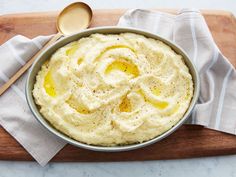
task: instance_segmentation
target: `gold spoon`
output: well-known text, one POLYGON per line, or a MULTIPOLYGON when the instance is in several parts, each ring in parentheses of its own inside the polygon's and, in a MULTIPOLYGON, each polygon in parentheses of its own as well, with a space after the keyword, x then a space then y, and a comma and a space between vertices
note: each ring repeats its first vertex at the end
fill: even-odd
POLYGON ((57 18, 56 26, 58 31, 58 33, 52 37, 44 47, 39 51, 19 70, 0 88, 0 96, 21 76, 32 64, 35 59, 47 48, 52 44, 56 42, 57 40, 63 36, 70 35, 80 31, 87 28, 90 25, 93 13, 92 12, 91 8, 86 4, 82 2, 76 2, 69 5, 63 9, 60 13, 57 18))

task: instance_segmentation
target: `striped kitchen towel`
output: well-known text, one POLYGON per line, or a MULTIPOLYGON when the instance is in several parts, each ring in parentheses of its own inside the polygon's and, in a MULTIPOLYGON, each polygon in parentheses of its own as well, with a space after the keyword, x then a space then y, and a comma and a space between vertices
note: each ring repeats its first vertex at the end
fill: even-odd
MULTIPOLYGON (((43 127, 37 121, 33 116, 27 104, 25 96, 25 85, 27 72, 22 77, 17 80, 0 98, 0 122, 1 126, 5 128, 33 157, 37 160, 40 165, 44 166, 65 144, 65 142, 59 139, 50 133, 43 127)), ((17 35, 2 45, 0 47, 0 87, 20 68, 48 41, 51 37, 40 36, 31 40, 21 35, 17 35)))
MULTIPOLYGON (((199 11, 189 9, 185 9, 181 11, 176 15, 159 12, 155 12, 144 10, 137 9, 127 11, 120 19, 118 25, 139 28, 152 32, 173 41, 184 49, 196 65, 200 74, 201 84, 201 89, 199 102, 196 106, 192 116, 192 123, 202 125, 206 127, 230 133, 235 134, 236 122, 234 115, 236 112, 236 95, 235 91, 236 85, 236 73, 234 68, 221 53, 213 40, 205 21, 199 11)), ((31 113, 27 105, 24 92, 26 73, 0 97, 0 124, 42 165, 45 165, 58 151, 64 147, 65 142, 59 139, 45 130, 36 120, 31 113)), ((29 39, 25 37, 18 35, 0 46, 0 87, 4 83, 42 47, 50 38, 41 36, 33 39, 29 39)))
POLYGON ((199 10, 191 9, 182 9, 177 15, 173 15, 165 13, 138 9, 134 9, 126 12, 120 19, 118 23, 119 26, 133 27, 143 29, 159 35, 168 39, 175 43, 185 50, 196 66, 200 75, 200 94, 199 101, 194 110, 191 117, 192 118, 190 123, 195 124, 202 125, 209 128, 233 134, 236 134, 236 88, 236 74, 235 69, 229 61, 225 58, 216 45, 205 21, 199 10))

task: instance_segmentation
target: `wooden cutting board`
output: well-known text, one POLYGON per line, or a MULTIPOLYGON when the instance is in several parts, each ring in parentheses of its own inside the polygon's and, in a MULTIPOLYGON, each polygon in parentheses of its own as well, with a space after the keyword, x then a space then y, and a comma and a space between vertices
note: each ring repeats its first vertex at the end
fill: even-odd
MULTIPOLYGON (((53 161, 127 161, 146 160, 169 159, 185 158, 220 155, 236 154, 236 136, 219 132, 194 125, 183 125, 182 127, 170 136, 162 141, 141 149, 125 152, 113 153, 93 152, 68 145, 59 152, 53 159, 53 161)), ((16 14, 0 16, 0 44, 4 43, 8 39, 18 34, 24 35, 30 38, 40 35, 47 35, 56 33, 55 22, 55 18, 58 12, 49 12, 45 13, 38 13, 16 14)), ((202 11, 214 38, 217 44, 225 56, 228 57, 232 64, 236 67, 236 22, 235 18, 231 13, 223 11, 202 11)), ((0 160, 34 160, 16 140, 9 135, 4 129, 0 127, 0 160)), ((97 26, 116 25, 120 16, 124 13, 125 10, 94 10, 94 16, 91 27, 97 26)), ((176 11, 170 10, 161 10, 173 13, 176 11)))

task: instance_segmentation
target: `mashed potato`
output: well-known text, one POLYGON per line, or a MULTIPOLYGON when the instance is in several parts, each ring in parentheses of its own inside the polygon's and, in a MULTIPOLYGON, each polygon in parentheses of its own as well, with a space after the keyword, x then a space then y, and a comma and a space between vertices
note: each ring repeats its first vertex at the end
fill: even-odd
POLYGON ((43 65, 37 76, 33 91, 35 102, 39 105, 41 114, 58 130, 78 141, 89 144, 105 146, 111 146, 136 143, 140 143, 151 139, 163 133, 168 130, 173 126, 182 118, 189 106, 193 93, 193 82, 189 70, 183 61, 181 56, 177 54, 168 46, 160 41, 144 37, 144 36, 131 33, 124 33, 117 35, 112 35, 94 34, 90 36, 71 43, 59 49, 51 56, 50 60, 43 65))

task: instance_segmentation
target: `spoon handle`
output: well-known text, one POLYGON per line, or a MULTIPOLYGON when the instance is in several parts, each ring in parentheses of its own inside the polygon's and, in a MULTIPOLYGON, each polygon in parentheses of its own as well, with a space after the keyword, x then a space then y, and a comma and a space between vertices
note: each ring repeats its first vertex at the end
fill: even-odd
POLYGON ((28 60, 28 62, 19 70, 2 86, 1 85, 0 92, 0 97, 16 80, 21 76, 22 76, 25 71, 29 68, 30 68, 30 67, 36 58, 47 48, 52 44, 56 42, 62 35, 61 33, 58 33, 48 41, 32 58, 28 60))

